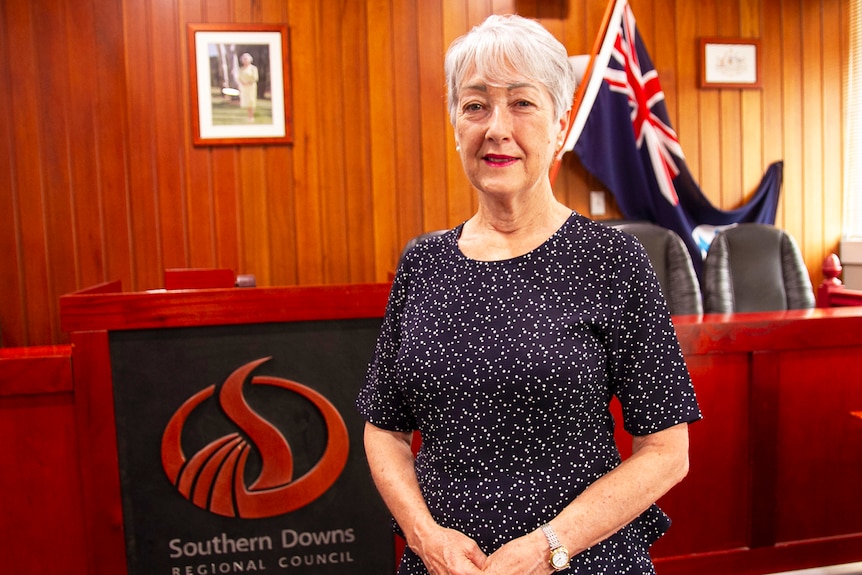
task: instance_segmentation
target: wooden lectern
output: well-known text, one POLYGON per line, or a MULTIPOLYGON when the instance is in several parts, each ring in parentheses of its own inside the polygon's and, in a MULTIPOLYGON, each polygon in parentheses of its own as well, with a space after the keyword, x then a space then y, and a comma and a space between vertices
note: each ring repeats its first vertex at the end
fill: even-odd
POLYGON ((388 293, 388 284, 303 288, 164 290, 124 294, 116 282, 61 298, 62 327, 71 334, 84 501, 93 575, 250 572, 257 571, 325 574, 388 575, 394 571, 394 544, 388 515, 370 479, 361 440, 364 424, 353 403, 372 353, 388 293))

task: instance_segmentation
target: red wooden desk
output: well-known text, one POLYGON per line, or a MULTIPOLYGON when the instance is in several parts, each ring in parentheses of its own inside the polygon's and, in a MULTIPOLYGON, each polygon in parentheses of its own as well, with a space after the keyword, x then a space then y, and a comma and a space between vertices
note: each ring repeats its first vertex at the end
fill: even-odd
POLYGON ((0 348, 0 438, 0 520, 0 571, 25 575, 38 575, 55 572, 62 566, 71 566, 70 573, 77 575, 85 573, 86 550, 82 525, 84 513, 82 505, 76 433, 70 346, 41 346, 25 348, 0 348))
MULTIPOLYGON (((839 308, 794 312, 675 318, 676 327, 706 419, 692 426, 691 470, 688 478, 659 503, 675 519, 671 532, 654 547, 659 573, 717 573, 752 574, 862 560, 862 420, 850 414, 862 410, 862 308, 839 308)), ((146 293, 120 293, 116 282, 61 298, 62 328, 72 334, 75 397, 90 567, 92 575, 119 575, 125 572, 124 548, 108 355, 108 332, 116 330, 277 322, 321 319, 382 317, 389 285, 199 290, 146 293)))
POLYGON ((862 406, 862 307, 774 313, 675 318, 676 329, 706 418, 691 427, 691 469, 689 477, 660 502, 675 521, 670 533, 654 547, 659 573, 765 573, 862 560, 862 422, 851 414, 862 406))

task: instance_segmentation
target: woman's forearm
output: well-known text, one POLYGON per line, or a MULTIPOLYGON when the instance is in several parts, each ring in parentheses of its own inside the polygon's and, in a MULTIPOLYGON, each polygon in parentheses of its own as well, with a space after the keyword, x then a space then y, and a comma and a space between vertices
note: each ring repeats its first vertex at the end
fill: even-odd
POLYGON ((629 523, 684 478, 688 471, 688 435, 687 424, 683 423, 651 435, 633 438, 633 454, 619 466, 595 482, 562 511, 551 523, 572 556, 602 541, 629 523))
POLYGON ((414 459, 411 447, 412 434, 387 431, 366 422, 364 437, 366 455, 372 476, 380 494, 396 521, 403 530, 408 543, 420 539, 423 531, 435 524, 422 496, 414 469, 414 459))
POLYGON ((405 535, 408 545, 421 559, 431 573, 449 573, 463 575, 481 575, 481 568, 487 558, 474 540, 455 530, 442 527, 434 520, 422 495, 414 468, 411 444, 413 434, 386 431, 366 422, 365 435, 366 455, 374 481, 384 501, 405 535))

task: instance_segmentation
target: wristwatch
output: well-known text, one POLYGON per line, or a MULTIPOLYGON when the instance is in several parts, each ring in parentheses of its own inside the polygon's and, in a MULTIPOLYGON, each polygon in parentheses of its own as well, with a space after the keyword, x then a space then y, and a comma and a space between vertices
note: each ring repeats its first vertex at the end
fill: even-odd
POLYGON ((549 563, 554 571, 561 571, 570 567, 570 558, 568 550, 560 542, 555 532, 551 526, 546 523, 541 528, 548 542, 550 548, 549 563))

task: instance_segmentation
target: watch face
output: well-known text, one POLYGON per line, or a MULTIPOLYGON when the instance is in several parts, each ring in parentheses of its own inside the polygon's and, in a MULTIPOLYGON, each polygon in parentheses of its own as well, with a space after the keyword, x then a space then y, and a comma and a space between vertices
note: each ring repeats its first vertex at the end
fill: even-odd
POLYGON ((552 556, 551 560, 553 567, 558 569, 566 566, 568 562, 568 553, 564 550, 560 549, 555 551, 552 556))

